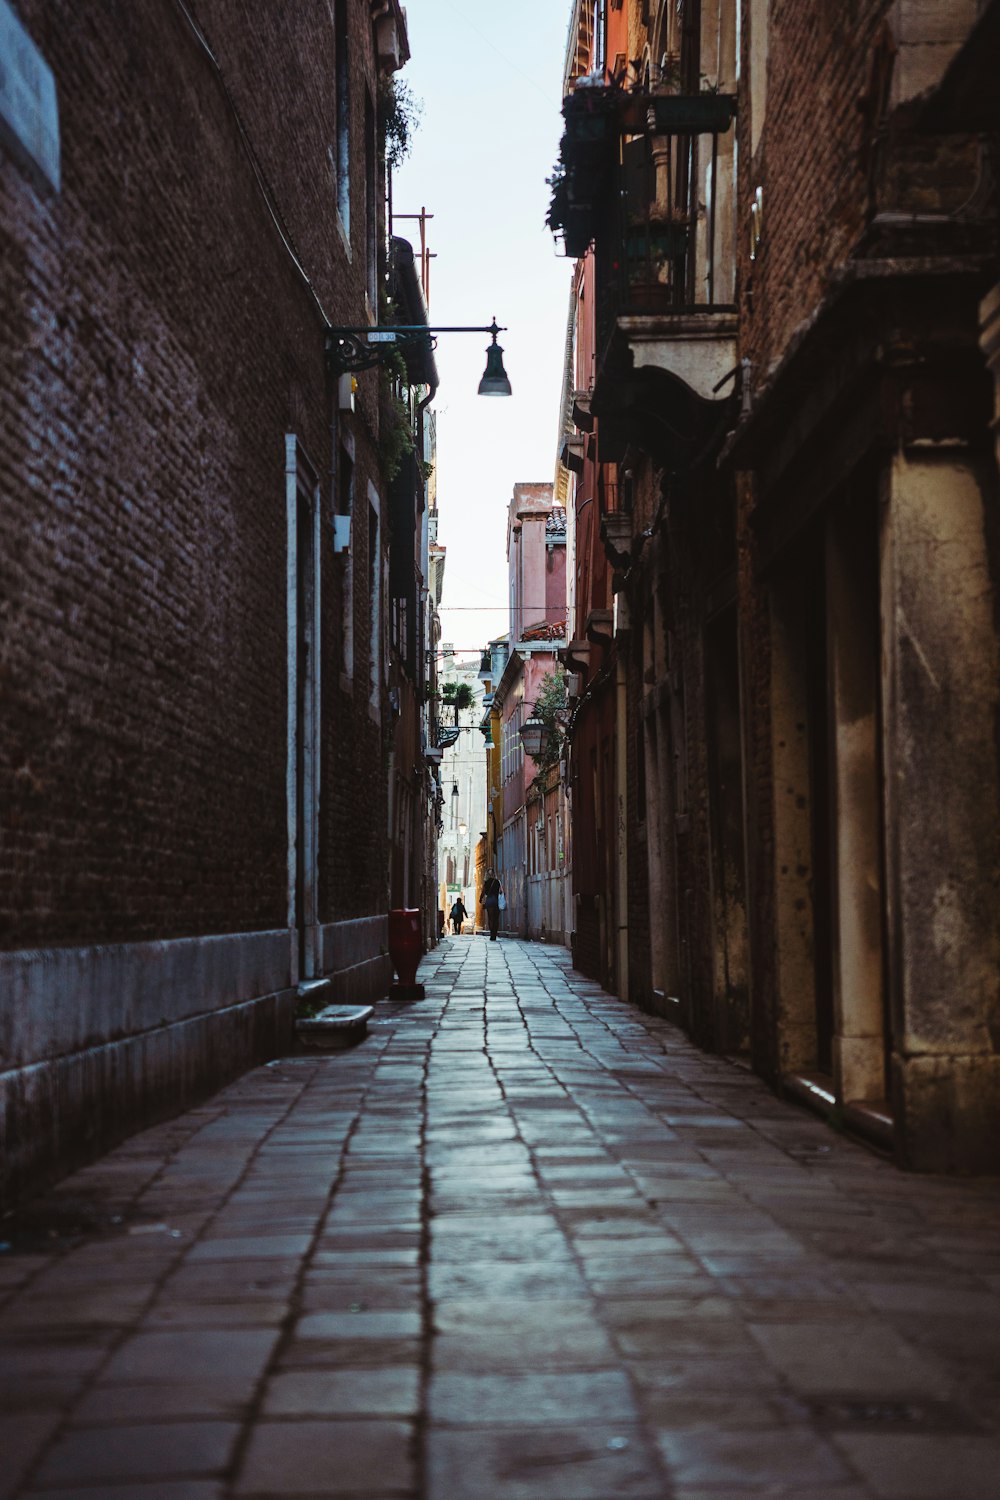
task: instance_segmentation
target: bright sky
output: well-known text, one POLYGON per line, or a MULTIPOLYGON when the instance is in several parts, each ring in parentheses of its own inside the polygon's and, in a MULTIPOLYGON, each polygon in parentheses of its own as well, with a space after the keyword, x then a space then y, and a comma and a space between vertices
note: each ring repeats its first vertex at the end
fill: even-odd
MULTIPOLYGON (((506 628, 506 510, 515 481, 552 481, 555 463, 571 261, 558 256, 544 220, 550 192, 545 182, 557 158, 561 126, 561 81, 571 0, 408 0, 406 8, 412 58, 400 76, 424 106, 410 158, 396 174, 393 195, 396 214, 429 211, 428 246, 438 256, 431 264, 431 324, 488 325, 494 317, 509 330, 499 335, 514 396, 509 399, 476 397, 489 335, 442 334, 435 354, 441 385, 437 395, 439 540, 447 549, 442 615, 443 637, 466 655, 506 628)), ((417 223, 403 221, 394 229, 419 247, 417 223)))

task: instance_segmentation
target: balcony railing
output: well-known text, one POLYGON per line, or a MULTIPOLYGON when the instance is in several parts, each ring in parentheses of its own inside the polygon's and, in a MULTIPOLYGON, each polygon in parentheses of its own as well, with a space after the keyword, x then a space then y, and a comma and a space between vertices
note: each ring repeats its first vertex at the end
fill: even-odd
POLYGON ((565 128, 549 217, 551 226, 563 235, 568 254, 582 255, 594 243, 598 289, 598 337, 604 343, 617 316, 732 309, 735 256, 733 197, 735 96, 707 91, 699 94, 629 92, 610 87, 577 90, 564 103, 565 128))
POLYGON ((672 314, 726 310, 733 306, 734 245, 732 115, 731 101, 725 96, 708 94, 690 97, 668 96, 650 99, 645 131, 623 138, 616 171, 613 210, 595 237, 599 343, 605 345, 618 316, 672 314))

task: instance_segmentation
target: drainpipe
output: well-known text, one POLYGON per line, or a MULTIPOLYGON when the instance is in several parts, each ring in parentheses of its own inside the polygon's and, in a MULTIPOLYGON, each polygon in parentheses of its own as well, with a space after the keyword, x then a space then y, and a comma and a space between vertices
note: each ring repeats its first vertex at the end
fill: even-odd
POLYGON ((434 398, 436 394, 437 386, 430 386, 428 389, 428 394, 417 403, 417 425, 420 437, 421 445, 423 440, 423 429, 422 425, 423 415, 426 408, 434 398))
MULTIPOLYGON (((430 848, 425 851, 424 863, 428 894, 424 916, 424 940, 428 951, 438 944, 438 860, 436 840, 432 832, 429 840, 430 848), (430 886, 429 874, 431 867, 431 849, 433 853, 434 876, 433 901, 429 899, 430 886)), ((434 398, 438 386, 434 384, 428 387, 427 395, 418 402, 416 408, 416 426, 419 444, 419 459, 422 466, 424 459, 424 432, 423 421, 425 410, 434 398)), ((428 547, 421 545, 421 567, 428 567, 423 593, 427 593, 430 584, 428 547)), ((427 507, 426 479, 422 477, 424 496, 424 526, 422 530, 422 538, 427 535, 426 527, 427 507)), ((423 608, 420 612, 419 650, 424 650, 424 629, 423 608)), ((419 813, 423 833, 428 833, 426 814, 422 808, 419 813)), ((427 663, 421 663, 421 674, 424 681, 428 680, 427 663)), ((422 765, 421 786, 426 776, 426 763, 422 765)))

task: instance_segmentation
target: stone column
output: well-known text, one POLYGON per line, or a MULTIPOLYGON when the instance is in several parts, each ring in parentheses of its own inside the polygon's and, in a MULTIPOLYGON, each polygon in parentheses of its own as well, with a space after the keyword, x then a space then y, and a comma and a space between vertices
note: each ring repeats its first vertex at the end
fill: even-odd
POLYGON ((620 651, 616 664, 615 788, 615 809, 616 821, 615 844, 615 910, 613 918, 616 930, 615 953, 617 994, 623 999, 629 999, 628 916, 628 851, 627 828, 627 736, 629 731, 628 716, 627 667, 620 651))
POLYGON ((777 1071, 779 1075, 816 1066, 816 1011, 811 881, 812 863, 811 799, 805 652, 802 623, 803 612, 801 580, 794 575, 772 585, 770 592, 771 666, 769 698, 774 797, 773 818, 773 856, 777 1071))
POLYGON ((643 691, 641 721, 636 727, 636 733, 644 735, 645 788, 648 896, 649 902, 651 981, 655 1008, 662 1008, 662 1000, 656 998, 666 993, 666 930, 665 926, 666 894, 663 867, 664 788, 661 783, 659 735, 655 702, 656 684, 658 680, 655 643, 660 630, 658 592, 654 584, 643 621, 643 691))
POLYGON ((874 525, 838 510, 828 526, 826 562, 829 658, 833 749, 833 846, 836 852, 833 879, 835 917, 833 941, 835 1029, 833 1043, 834 1086, 838 1101, 881 1101, 885 1092, 882 924, 881 827, 877 702, 878 686, 878 646, 872 605, 877 591, 874 525))
POLYGON ((1000 693, 996 586, 987 528, 994 526, 995 498, 965 449, 899 451, 886 468, 882 530, 881 607, 883 645, 883 757, 885 769, 886 863, 893 1026, 892 1092, 901 1156, 911 1167, 932 1171, 996 1171, 1000 1123, 1000 800, 996 738, 1000 693))

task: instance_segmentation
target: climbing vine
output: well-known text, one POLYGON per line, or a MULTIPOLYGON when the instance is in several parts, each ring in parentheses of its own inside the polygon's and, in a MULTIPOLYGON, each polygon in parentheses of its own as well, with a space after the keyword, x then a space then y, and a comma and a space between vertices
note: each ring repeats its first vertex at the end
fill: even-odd
POLYGON ((542 776, 559 761, 565 734, 560 718, 565 716, 567 702, 565 672, 561 666, 544 675, 540 691, 533 708, 533 714, 543 722, 546 732, 540 759, 537 763, 537 776, 542 776))
POLYGON ((381 151, 386 167, 392 171, 396 171, 412 150, 413 138, 423 112, 423 103, 414 95, 406 82, 391 74, 379 82, 379 116, 381 135, 381 151))

